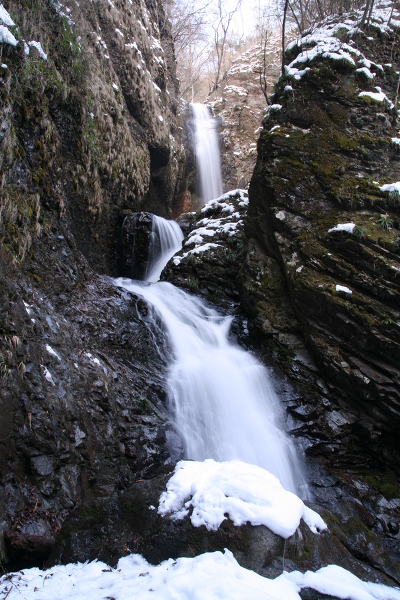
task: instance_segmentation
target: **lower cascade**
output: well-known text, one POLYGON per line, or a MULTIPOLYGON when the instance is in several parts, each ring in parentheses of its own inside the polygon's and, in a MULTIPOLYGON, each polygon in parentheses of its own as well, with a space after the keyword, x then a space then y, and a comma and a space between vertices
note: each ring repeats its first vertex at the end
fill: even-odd
POLYGON ((177 432, 183 441, 186 458, 200 461, 209 458, 219 461, 237 459, 260 466, 277 476, 287 490, 304 495, 305 487, 294 446, 280 428, 280 407, 269 380, 267 371, 252 355, 227 341, 232 317, 222 317, 199 298, 194 297, 166 282, 161 282, 150 285, 121 278, 116 280, 117 285, 144 297, 162 317, 174 354, 174 359, 168 373, 168 397, 169 407, 177 432))
POLYGON ((149 256, 149 262, 145 279, 150 282, 155 282, 159 280, 162 270, 171 257, 181 248, 183 238, 183 234, 179 226, 175 221, 169 220, 153 215, 153 223, 150 241, 149 256))

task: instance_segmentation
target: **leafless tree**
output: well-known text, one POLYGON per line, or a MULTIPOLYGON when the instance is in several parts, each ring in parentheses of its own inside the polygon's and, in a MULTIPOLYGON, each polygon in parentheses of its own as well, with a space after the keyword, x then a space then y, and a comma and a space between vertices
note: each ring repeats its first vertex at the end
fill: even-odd
POLYGON ((287 13, 289 5, 289 0, 285 0, 283 12, 282 31, 282 67, 281 71, 283 75, 284 74, 285 66, 285 33, 286 23, 287 13))
POLYGON ((177 72, 180 83, 182 97, 193 100, 194 88, 206 69, 206 66, 210 59, 210 43, 207 29, 209 25, 209 14, 212 0, 199 0, 195 2, 191 0, 167 0, 166 4, 168 16, 171 22, 177 60, 177 72))
POLYGON ((242 0, 238 0, 235 6, 232 10, 228 10, 223 6, 227 4, 223 0, 217 0, 217 17, 212 26, 214 33, 214 46, 216 55, 217 63, 215 79, 211 88, 210 94, 217 89, 222 78, 223 63, 228 39, 228 34, 234 15, 239 11, 242 0))

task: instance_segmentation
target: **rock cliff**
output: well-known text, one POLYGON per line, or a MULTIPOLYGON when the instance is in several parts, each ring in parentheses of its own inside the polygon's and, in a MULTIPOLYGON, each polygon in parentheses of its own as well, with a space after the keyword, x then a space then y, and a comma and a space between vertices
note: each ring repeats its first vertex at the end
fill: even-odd
POLYGON ((218 97, 211 103, 215 115, 219 118, 221 131, 222 170, 225 190, 248 187, 255 166, 257 154, 257 143, 262 127, 262 117, 267 106, 267 102, 261 88, 261 83, 265 84, 268 96, 272 94, 274 84, 279 74, 280 35, 275 33, 269 36, 268 42, 265 47, 255 40, 250 48, 240 53, 225 76, 217 93, 218 97), (265 54, 266 76, 264 81, 263 71, 265 54))
POLYGON ((96 270, 111 273, 114 268, 114 249, 119 227, 126 211, 149 210, 166 217, 170 214, 175 193, 179 187, 183 155, 181 148, 174 52, 171 33, 162 4, 156 0, 134 3, 122 1, 67 3, 41 1, 19 4, 11 1, 5 4, 14 23, 14 44, 2 44, 1 103, 1 139, 2 241, 18 260, 26 259, 32 241, 49 220, 45 211, 49 211, 68 224, 80 250, 96 270))
POLYGON ((146 208, 168 217, 180 184, 182 161, 173 43, 161 1, 46 2, 5 2, 1 12, 0 133, 0 451, 0 559, 16 566, 37 560, 40 564, 51 548, 62 522, 74 507, 93 498, 104 497, 151 472, 166 459, 162 412, 157 408, 164 396, 162 377, 169 352, 162 333, 143 322, 147 307, 132 295, 120 292, 107 277, 100 277, 94 272, 113 274, 120 224, 127 213, 146 208))
POLYGON ((309 427, 305 437, 306 446, 319 445, 320 452, 331 465, 359 468, 378 467, 388 475, 399 468, 400 460, 397 441, 400 422, 400 372, 398 366, 400 348, 399 269, 400 152, 398 110, 394 105, 400 70, 398 43, 399 13, 388 6, 378 8, 366 32, 357 28, 358 14, 348 21, 330 20, 290 45, 286 57, 286 72, 279 80, 259 141, 257 165, 251 182, 247 232, 250 239, 242 299, 250 311, 255 332, 273 352, 292 379, 302 381, 304 392, 300 416, 309 427), (303 358, 310 351, 317 364, 303 358))

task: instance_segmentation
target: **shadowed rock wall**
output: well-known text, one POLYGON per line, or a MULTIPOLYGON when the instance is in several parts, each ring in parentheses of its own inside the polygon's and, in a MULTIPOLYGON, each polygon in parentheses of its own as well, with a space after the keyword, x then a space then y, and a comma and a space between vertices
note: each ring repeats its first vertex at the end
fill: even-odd
POLYGON ((115 271, 115 252, 121 224, 126 213, 146 209, 169 217, 180 182, 183 154, 181 148, 173 42, 161 1, 85 0, 70 6, 45 0, 24 0, 21 4, 11 0, 3 3, 17 26, 10 28, 18 41, 16 46, 1 44, 2 66, 0 81, 0 469, 0 560, 17 567, 35 560, 42 565, 67 514, 81 503, 108 495, 149 474, 166 459, 162 406, 165 393, 162 382, 169 352, 162 333, 143 321, 148 308, 132 295, 119 292, 107 277, 100 277, 91 270, 111 274, 115 271), (23 40, 40 42, 47 59, 23 40))

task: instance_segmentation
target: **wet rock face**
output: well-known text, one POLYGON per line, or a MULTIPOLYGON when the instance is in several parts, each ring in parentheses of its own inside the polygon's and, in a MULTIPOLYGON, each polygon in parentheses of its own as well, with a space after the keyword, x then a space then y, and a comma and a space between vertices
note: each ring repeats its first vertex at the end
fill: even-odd
POLYGON ((119 275, 138 280, 145 280, 147 270, 151 259, 150 252, 150 244, 152 240, 153 216, 148 213, 136 213, 125 218, 121 231, 119 243, 119 275))
POLYGON ((3 254, 0 258, 0 501, 0 558, 12 568, 29 565, 34 561, 41 565, 51 549, 62 523, 74 508, 93 499, 108 497, 137 479, 150 476, 168 457, 165 447, 163 401, 165 396, 163 375, 169 359, 169 351, 162 330, 146 321, 147 305, 140 299, 115 287, 112 281, 94 274, 80 254, 67 227, 50 214, 46 214, 49 226, 31 248, 24 269, 18 269, 3 254))
MULTIPOLYGON (((382 561, 382 548, 377 543, 375 563, 365 564, 355 558, 343 544, 342 539, 334 529, 315 536, 302 521, 294 535, 285 541, 264 526, 255 527, 248 524, 236 528, 228 518, 223 522, 217 531, 208 531, 205 526, 193 527, 189 516, 177 521, 157 514, 159 499, 171 474, 162 474, 148 481, 137 482, 128 489, 116 495, 110 500, 91 503, 77 509, 68 519, 61 530, 47 566, 99 558, 114 568, 120 557, 132 552, 142 554, 151 564, 157 564, 164 560, 184 556, 194 556, 227 548, 232 551, 239 564, 269 578, 277 577, 285 569, 315 570, 331 562, 350 570, 363 579, 378 581, 393 585, 396 580, 396 569, 389 559, 382 570, 377 562, 382 561)), ((325 516, 336 522, 338 531, 341 520, 327 511, 325 516)), ((359 524, 358 531, 365 536, 368 529, 359 524)), ((355 532, 357 519, 353 518, 352 525, 355 532)))
MULTIPOLYGON (((326 460, 338 467, 378 467, 387 473, 398 472, 400 461, 398 442, 400 396, 398 360, 400 355, 399 310, 399 197, 379 189, 383 184, 397 182, 400 174, 400 154, 392 138, 396 137, 399 126, 397 113, 388 101, 378 103, 359 95, 363 90, 376 91, 356 65, 317 56, 310 64, 310 70, 299 80, 285 78, 280 81, 259 142, 257 164, 249 191, 250 203, 247 233, 252 239, 248 255, 244 296, 253 312, 252 323, 255 332, 279 354, 287 357, 288 373, 302 362, 298 357, 302 338, 316 362, 314 382, 297 416, 311 424, 326 460), (276 304, 276 292, 283 301, 276 312, 267 302, 271 297, 276 304), (351 232, 335 227, 346 222, 355 224, 351 232), (255 277, 258 283, 251 287, 255 277)), ((393 69, 399 70, 398 53, 390 54, 387 43, 394 35, 388 31, 387 38, 375 28, 366 35, 361 34, 354 47, 373 62, 373 86, 380 86, 391 99, 399 80, 393 69)), ((299 50, 295 45, 288 60, 294 59, 299 50)))

